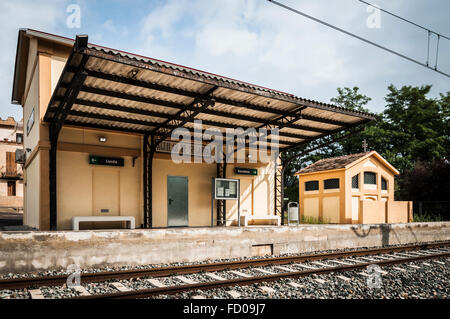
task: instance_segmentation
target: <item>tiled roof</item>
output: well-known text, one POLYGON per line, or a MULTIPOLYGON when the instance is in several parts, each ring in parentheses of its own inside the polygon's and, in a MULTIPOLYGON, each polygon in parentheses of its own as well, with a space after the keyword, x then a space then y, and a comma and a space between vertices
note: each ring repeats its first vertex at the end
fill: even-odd
POLYGON ((344 168, 348 165, 370 153, 371 152, 362 152, 364 153, 352 154, 338 157, 323 159, 316 162, 300 170, 297 174, 307 173, 314 172, 331 170, 336 169, 344 168))

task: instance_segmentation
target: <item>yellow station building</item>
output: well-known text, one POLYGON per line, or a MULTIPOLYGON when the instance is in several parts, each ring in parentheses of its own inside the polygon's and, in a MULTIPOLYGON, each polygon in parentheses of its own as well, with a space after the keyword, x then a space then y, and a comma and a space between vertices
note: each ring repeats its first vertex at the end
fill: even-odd
POLYGON ((376 151, 361 153, 319 160, 296 173, 299 178, 299 186, 300 212, 301 216, 315 220, 321 220, 326 223, 355 224, 397 222, 409 222, 412 218, 412 202, 406 202, 394 201, 394 177, 400 173, 376 151))
MULTIPOLYGON (((238 201, 215 201, 211 205, 212 179, 218 177, 240 179, 240 213, 250 219, 274 221, 274 216, 280 216, 283 198, 280 153, 315 139, 363 125, 374 118, 371 114, 352 111, 209 73, 88 43, 87 36, 79 36, 74 40, 30 29, 20 29, 18 39, 12 97, 12 102, 23 106, 24 126, 24 224, 42 230, 71 230, 74 217, 99 217, 122 216, 134 217, 137 227, 152 228, 179 226, 199 227, 234 223, 237 219, 238 201), (229 128, 277 128, 279 132, 279 151, 270 153, 268 163, 256 154, 251 162, 248 141, 246 152, 247 162, 241 164, 200 162, 177 164, 172 161, 170 151, 176 142, 171 135, 176 128, 185 128, 197 138, 193 120, 202 120, 203 129, 214 128, 223 133, 229 128)), ((269 135, 266 141, 259 140, 257 145, 267 147, 276 142, 275 136, 269 135)), ((89 222, 81 226, 85 228, 105 227, 105 223, 89 222)), ((119 227, 117 222, 108 227, 119 227)))

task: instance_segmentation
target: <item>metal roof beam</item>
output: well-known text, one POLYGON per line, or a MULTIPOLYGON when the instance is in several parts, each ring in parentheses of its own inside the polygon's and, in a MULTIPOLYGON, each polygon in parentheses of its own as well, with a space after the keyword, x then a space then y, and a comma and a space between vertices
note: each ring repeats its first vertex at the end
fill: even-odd
MULTIPOLYGON (((194 92, 152 83, 135 79, 131 79, 126 77, 90 70, 88 70, 88 76, 96 78, 135 86, 155 90, 194 98, 199 94, 194 92)), ((273 114, 286 115, 286 111, 274 108, 242 102, 235 101, 219 97, 215 97, 216 102, 222 104, 243 108, 250 109, 257 111, 273 114)), ((304 118, 309 120, 327 124, 338 125, 345 125, 346 122, 331 120, 313 116, 304 115, 304 118)), ((328 110, 331 112, 342 113, 334 110, 328 110)), ((296 103, 300 106, 308 106, 300 103, 296 103)))
MULTIPOLYGON (((103 89, 83 86, 80 91, 93 94, 101 95, 144 103, 157 105, 182 110, 180 109, 195 110, 195 108, 191 106, 158 99, 150 98, 119 92, 103 89)), ((266 126, 267 120, 240 114, 226 112, 218 110, 206 109, 199 113, 202 113, 230 118, 232 118, 257 123, 264 123, 266 126)), ((276 125, 282 125, 283 127, 315 132, 322 133, 326 133, 329 131, 327 130, 304 125, 294 124, 299 119, 292 121, 283 123, 283 119, 289 117, 289 113, 278 118, 279 122, 272 122, 276 125)), ((343 126, 349 124, 344 122, 343 122, 343 126)), ((165 113, 160 113, 160 115, 167 114, 165 113)), ((91 103, 90 101, 82 103, 91 103)), ((154 116, 159 116, 155 114, 154 116)))
MULTIPOLYGON (((96 113, 92 113, 88 112, 71 110, 69 115, 74 116, 86 118, 91 118, 110 121, 118 123, 134 124, 138 125, 147 126, 153 127, 160 123, 157 122, 145 121, 134 119, 128 119, 120 117, 108 115, 104 115, 96 113)), ((67 120, 70 121, 71 125, 85 126, 92 125, 92 123, 84 123, 73 120, 67 120)), ((151 130, 129 129, 123 129, 143 134, 148 134, 151 130)), ((279 140, 280 144, 287 145, 295 145, 298 143, 294 142, 279 140)), ((178 127, 171 125, 165 125, 169 129, 174 129, 178 127)), ((192 133, 195 131, 191 128, 183 127, 192 133)), ((265 142, 270 143, 273 141, 270 139, 266 139, 265 142)), ((105 126, 112 128, 120 129, 119 127, 109 126, 105 126)), ((202 134, 204 134, 206 130, 202 130, 202 134)))

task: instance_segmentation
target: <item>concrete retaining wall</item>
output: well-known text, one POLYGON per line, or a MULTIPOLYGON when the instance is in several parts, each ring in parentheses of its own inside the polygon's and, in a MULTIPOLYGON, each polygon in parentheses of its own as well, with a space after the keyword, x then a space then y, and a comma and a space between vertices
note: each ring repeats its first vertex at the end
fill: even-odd
POLYGON ((0 232, 0 273, 37 271, 53 269, 64 269, 71 264, 78 264, 81 268, 179 262, 190 262, 213 259, 251 256, 263 252, 276 254, 307 252, 329 249, 368 247, 450 240, 450 222, 439 222, 437 223, 387 224, 371 225, 312 225, 269 227, 188 228, 175 229, 143 230, 84 231, 74 232, 67 231, 49 232, 0 232))

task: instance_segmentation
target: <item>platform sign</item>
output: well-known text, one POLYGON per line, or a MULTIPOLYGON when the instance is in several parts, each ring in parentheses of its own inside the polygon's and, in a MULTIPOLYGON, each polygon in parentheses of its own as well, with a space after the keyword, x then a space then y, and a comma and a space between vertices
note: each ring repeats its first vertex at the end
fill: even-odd
POLYGON ((123 158, 109 157, 103 157, 99 156, 89 155, 89 164, 93 165, 97 165, 116 166, 123 167, 124 165, 124 160, 123 158))
POLYGON ((213 179, 213 184, 214 199, 219 200, 238 200, 239 198, 239 180, 235 179, 230 179, 217 178, 213 179))
POLYGON ((245 168, 235 167, 234 172, 236 173, 234 174, 245 175, 249 175, 256 176, 258 175, 258 171, 257 169, 249 168, 245 168))

